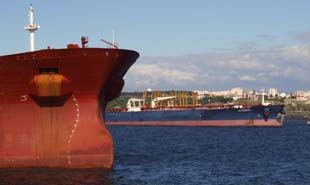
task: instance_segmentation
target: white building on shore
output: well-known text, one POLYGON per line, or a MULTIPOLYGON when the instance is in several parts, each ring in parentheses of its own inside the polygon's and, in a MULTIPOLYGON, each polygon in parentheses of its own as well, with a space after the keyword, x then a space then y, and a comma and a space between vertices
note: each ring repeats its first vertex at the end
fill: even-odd
POLYGON ((279 95, 279 93, 278 89, 274 88, 270 88, 268 92, 268 96, 270 97, 272 97, 270 96, 275 97, 279 95))

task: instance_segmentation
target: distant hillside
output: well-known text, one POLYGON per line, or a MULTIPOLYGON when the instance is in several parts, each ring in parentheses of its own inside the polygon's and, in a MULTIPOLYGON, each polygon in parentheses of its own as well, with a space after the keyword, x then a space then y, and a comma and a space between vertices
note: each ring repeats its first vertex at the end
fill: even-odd
POLYGON ((138 98, 142 98, 143 96, 143 92, 122 92, 120 96, 116 99, 108 103, 107 108, 123 107, 127 107, 126 106, 128 99, 135 97, 138 98))

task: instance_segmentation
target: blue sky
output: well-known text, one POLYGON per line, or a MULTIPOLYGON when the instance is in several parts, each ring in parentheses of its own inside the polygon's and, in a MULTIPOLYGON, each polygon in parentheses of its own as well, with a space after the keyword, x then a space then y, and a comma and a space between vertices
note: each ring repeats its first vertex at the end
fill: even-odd
POLYGON ((139 51, 141 57, 126 77, 127 84, 124 90, 142 90, 149 87, 153 89, 205 89, 209 90, 228 89, 238 85, 247 88, 262 88, 275 87, 287 91, 291 91, 299 89, 309 89, 310 81, 300 75, 292 80, 289 74, 295 74, 291 69, 301 70, 298 74, 305 73, 310 67, 309 43, 310 39, 310 1, 304 0, 295 1, 287 0, 196 0, 192 1, 178 0, 158 0, 154 1, 136 0, 116 0, 112 1, 98 0, 85 1, 79 0, 63 0, 43 1, 11 0, 1 2, 0 21, 2 22, 0 52, 4 54, 27 51, 29 47, 28 33, 22 28, 27 24, 29 3, 33 4, 35 11, 35 20, 42 28, 36 32, 36 49, 43 49, 49 46, 56 48, 65 47, 67 43, 79 43, 81 35, 87 35, 90 40, 89 47, 105 47, 105 44, 100 41, 101 37, 111 41, 111 31, 115 31, 115 37, 121 48, 132 49, 139 51), (265 70, 243 68, 244 63, 271 66, 267 71, 275 74, 268 78, 263 74, 265 70), (157 78, 145 72, 151 68, 160 70, 168 69, 157 78), (223 69, 218 67, 217 62, 228 67, 232 64, 239 67, 223 69), (282 68, 276 69, 277 64, 285 65, 287 74, 282 73, 282 68), (180 78, 189 73, 187 78, 180 78))

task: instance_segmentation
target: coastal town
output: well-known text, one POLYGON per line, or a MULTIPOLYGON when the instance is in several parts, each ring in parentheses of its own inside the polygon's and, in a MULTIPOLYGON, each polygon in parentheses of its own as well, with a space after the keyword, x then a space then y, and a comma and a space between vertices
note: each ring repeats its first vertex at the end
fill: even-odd
POLYGON ((169 94, 174 93, 186 92, 187 96, 190 97, 194 95, 197 96, 198 100, 201 101, 207 98, 210 103, 213 98, 219 97, 226 100, 219 102, 226 103, 230 101, 239 102, 246 100, 254 102, 261 102, 262 95, 264 95, 265 100, 273 104, 274 102, 281 103, 288 105, 296 106, 297 104, 306 105, 310 104, 310 91, 300 90, 293 92, 287 93, 289 92, 282 92, 275 88, 271 88, 267 89, 267 91, 263 89, 259 90, 249 89, 244 89, 240 87, 236 87, 229 90, 218 91, 198 90, 189 91, 179 90, 169 90, 155 91, 151 89, 147 89, 146 91, 142 92, 138 91, 132 92, 122 92, 121 96, 127 95, 136 96, 142 96, 143 93, 149 92, 152 94, 157 94, 157 96, 165 96, 169 94))
POLYGON ((245 99, 256 101, 259 101, 263 94, 268 100, 273 101, 279 101, 287 105, 306 104, 310 104, 310 91, 298 90, 294 92, 286 93, 288 92, 282 92, 275 88, 270 88, 266 91, 263 89, 259 90, 255 90, 251 89, 246 90, 242 88, 238 87, 234 88, 230 89, 232 90, 220 91, 204 91, 194 90, 196 91, 193 91, 198 93, 198 98, 201 99, 205 97, 211 96, 220 97, 231 98, 236 101, 236 100, 245 99))

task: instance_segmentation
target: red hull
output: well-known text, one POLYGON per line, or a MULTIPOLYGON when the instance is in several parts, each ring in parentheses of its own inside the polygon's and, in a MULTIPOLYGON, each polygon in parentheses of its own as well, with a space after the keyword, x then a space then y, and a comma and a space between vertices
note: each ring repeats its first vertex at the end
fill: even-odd
POLYGON ((263 120, 250 120, 252 121, 246 120, 221 120, 213 121, 215 120, 210 120, 208 121, 154 121, 134 122, 106 122, 106 125, 115 126, 206 126, 221 127, 232 126, 230 127, 237 126, 282 126, 282 124, 276 120, 268 120, 268 123, 263 120))
POLYGON ((124 84, 123 77, 131 65, 135 62, 139 55, 137 52, 126 50, 85 48, 44 50, 0 57, 0 167, 68 167, 81 168, 100 167, 111 168, 113 164, 113 143, 111 135, 104 125, 101 113, 107 102, 117 97, 121 91, 124 84))

